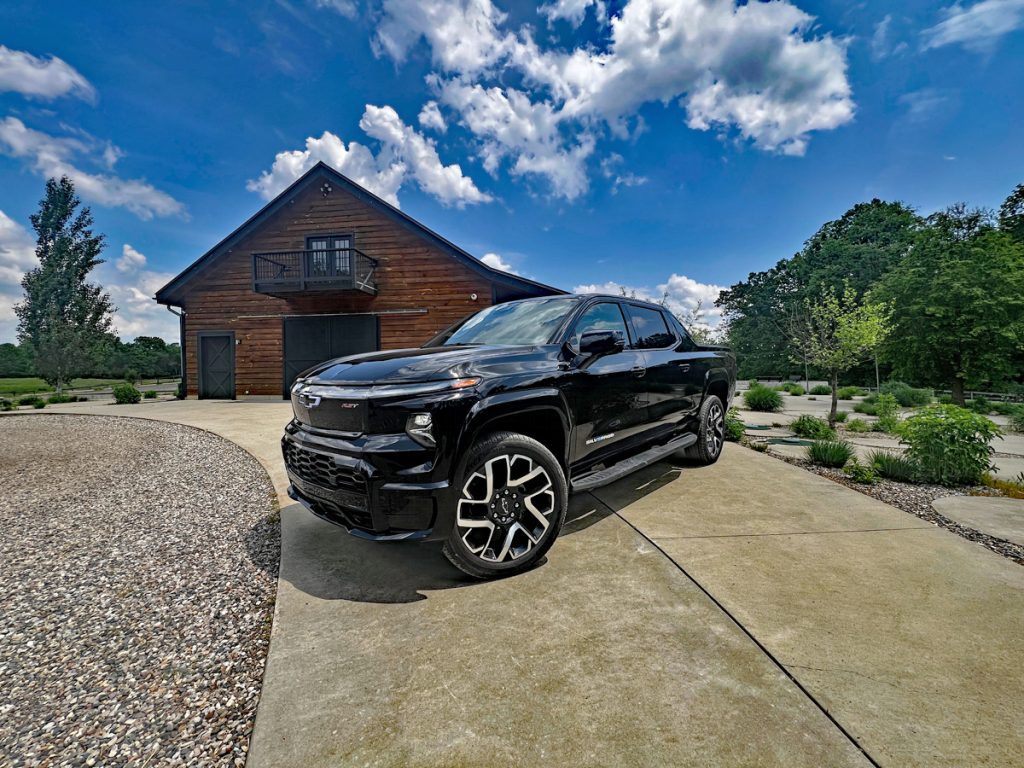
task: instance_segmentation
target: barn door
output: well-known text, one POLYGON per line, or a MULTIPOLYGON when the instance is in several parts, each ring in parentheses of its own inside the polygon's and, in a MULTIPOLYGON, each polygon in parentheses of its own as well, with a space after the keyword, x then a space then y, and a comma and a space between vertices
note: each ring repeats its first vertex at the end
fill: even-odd
POLYGON ((235 399, 234 368, 234 333, 203 332, 198 335, 199 352, 198 363, 199 386, 198 394, 201 399, 235 399))
POLYGON ((379 350, 379 318, 374 315, 332 315, 325 316, 289 317, 284 319, 284 397, 290 397, 290 389, 298 375, 307 369, 329 359, 379 350))

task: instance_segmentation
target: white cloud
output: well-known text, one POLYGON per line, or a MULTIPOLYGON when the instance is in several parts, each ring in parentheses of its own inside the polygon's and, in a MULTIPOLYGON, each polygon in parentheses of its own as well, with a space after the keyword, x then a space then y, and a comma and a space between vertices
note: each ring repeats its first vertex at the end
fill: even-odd
MULTIPOLYGON (((384 16, 376 36, 377 49, 401 63, 422 39, 427 42, 436 71, 429 79, 444 104, 456 112, 461 123, 476 136, 485 166, 493 174, 506 159, 513 174, 539 174, 550 179, 554 194, 570 200, 587 189, 586 164, 595 142, 606 132, 627 137, 642 105, 652 102, 677 103, 685 110, 688 127, 737 135, 765 151, 802 156, 813 132, 834 129, 852 120, 854 107, 847 75, 846 43, 816 32, 813 18, 785 0, 768 3, 739 3, 733 0, 630 0, 608 24, 608 44, 597 50, 588 44, 568 51, 539 45, 530 27, 506 31, 507 16, 488 0, 384 0, 384 16)), ((542 14, 574 21, 593 3, 577 0, 544 6, 542 14)))
POLYGON ((96 96, 95 89, 84 76, 60 58, 54 57, 37 57, 26 52, 13 50, 0 44, 0 92, 11 91, 30 97, 51 100, 63 96, 75 96, 89 102, 95 102, 96 96))
POLYGON ((1002 37, 1024 26, 1024 0, 983 0, 967 7, 957 3, 942 10, 944 20, 922 32, 924 39, 923 48, 927 50, 957 43, 972 51, 983 53, 990 52, 1002 37))
POLYGON ((335 134, 327 131, 319 138, 307 137, 305 150, 295 150, 278 153, 271 168, 247 184, 248 190, 258 192, 266 199, 272 198, 319 161, 324 162, 394 205, 399 206, 398 191, 407 180, 412 180, 423 190, 446 205, 461 206, 492 201, 491 196, 479 190, 471 178, 464 175, 459 164, 443 165, 434 142, 403 122, 393 108, 367 105, 359 126, 367 135, 379 142, 380 148, 376 155, 367 147, 353 140, 347 144, 335 134))
POLYGON ((489 267, 513 274, 519 274, 516 270, 498 254, 491 252, 484 255, 480 260, 489 267))
POLYGON ((906 93, 899 97, 899 102, 907 109, 907 118, 912 121, 919 122, 929 119, 948 101, 948 97, 936 89, 932 88, 924 88, 919 90, 906 93))
POLYGON ((117 310, 113 317, 113 325, 116 332, 125 341, 140 335, 158 336, 168 341, 177 341, 179 337, 178 319, 153 299, 156 291, 172 279, 175 275, 146 269, 147 261, 146 256, 128 244, 123 244, 122 255, 112 263, 106 262, 96 270, 94 279, 102 284, 117 310))
POLYGON ((314 7, 321 9, 327 9, 332 10, 347 18, 353 19, 357 17, 358 11, 356 4, 353 0, 313 0, 314 7))
POLYGON ((553 25, 555 21, 560 19, 568 21, 574 27, 578 27, 583 21, 589 7, 594 6, 596 19, 601 23, 607 23, 607 12, 605 3, 601 0, 556 0, 542 6, 537 10, 548 19, 548 24, 553 25))
POLYGON ((721 311, 713 304, 724 287, 700 282, 686 276, 673 273, 666 282, 658 285, 653 289, 645 286, 632 286, 612 281, 601 284, 582 284, 575 287, 572 293, 597 293, 619 295, 624 291, 626 295, 648 301, 661 302, 664 298, 666 307, 678 316, 689 316, 700 308, 698 325, 703 328, 714 328, 721 322, 721 311))
POLYGON ((125 273, 139 270, 146 266, 146 257, 130 245, 126 243, 122 249, 122 256, 116 261, 115 265, 118 270, 125 273))
POLYGON ((418 121, 421 127, 425 129, 432 129, 444 134, 447 129, 447 125, 436 101, 430 100, 425 103, 418 116, 418 121))
POLYGON ((87 200, 109 207, 123 207, 145 221, 157 216, 186 216, 185 205, 141 179, 126 179, 110 174, 96 174, 82 170, 73 163, 72 158, 76 156, 108 165, 119 157, 120 150, 111 146, 98 153, 85 141, 79 138, 53 136, 27 127, 20 119, 9 117, 0 120, 0 153, 27 160, 35 172, 45 178, 67 175, 74 181, 78 193, 87 200))
POLYGON ((23 298, 21 283, 24 273, 38 264, 35 254, 35 240, 27 230, 0 210, 0 343, 15 341, 17 322, 13 306, 23 298))
POLYGON ((603 176, 611 180, 613 194, 617 193, 618 189, 623 186, 628 187, 640 186, 646 184, 648 179, 628 171, 620 171, 619 168, 624 161, 623 157, 616 153, 612 153, 601 160, 600 167, 603 176))

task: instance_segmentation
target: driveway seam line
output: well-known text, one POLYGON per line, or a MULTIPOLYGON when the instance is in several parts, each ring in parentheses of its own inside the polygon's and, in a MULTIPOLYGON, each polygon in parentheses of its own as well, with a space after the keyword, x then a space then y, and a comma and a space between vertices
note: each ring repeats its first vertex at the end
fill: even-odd
POLYGON ((785 676, 813 703, 853 746, 859 750, 874 768, 881 768, 880 764, 874 759, 860 743, 828 710, 786 667, 769 649, 754 636, 750 630, 691 574, 656 542, 618 512, 595 496, 595 499, 665 557, 740 629, 785 676))
POLYGON ((731 538, 752 538, 774 536, 819 535, 845 534, 854 533, 911 531, 918 530, 932 530, 937 526, 926 525, 920 526, 863 529, 857 529, 825 531, 800 531, 741 534, 694 535, 696 536, 667 535, 657 537, 663 540, 685 540, 731 538))

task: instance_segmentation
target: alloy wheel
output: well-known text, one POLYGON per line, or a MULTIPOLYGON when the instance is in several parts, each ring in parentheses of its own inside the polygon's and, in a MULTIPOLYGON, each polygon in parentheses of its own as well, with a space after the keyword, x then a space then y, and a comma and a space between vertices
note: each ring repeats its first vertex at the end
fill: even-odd
POLYGON ((724 442, 724 413, 722 407, 715 401, 708 410, 707 419, 706 441, 707 449, 711 456, 717 456, 721 450, 724 442))
POLYGON ((536 547, 548 529, 556 506, 556 498, 551 477, 541 464, 523 454, 503 454, 489 459, 466 479, 457 508, 456 524, 462 541, 472 554, 489 563, 503 563, 520 559, 536 547))

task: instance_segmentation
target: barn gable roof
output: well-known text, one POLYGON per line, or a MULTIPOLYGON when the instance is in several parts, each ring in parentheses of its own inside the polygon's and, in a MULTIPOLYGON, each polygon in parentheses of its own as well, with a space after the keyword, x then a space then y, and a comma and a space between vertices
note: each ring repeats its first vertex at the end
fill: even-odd
POLYGON ((155 293, 157 303, 169 305, 179 305, 182 299, 177 294, 209 264, 283 207, 294 194, 324 177, 410 231, 426 240, 458 261, 493 282, 533 295, 564 294, 563 290, 535 281, 492 268, 402 211, 345 176, 325 163, 320 161, 240 226, 155 293))

